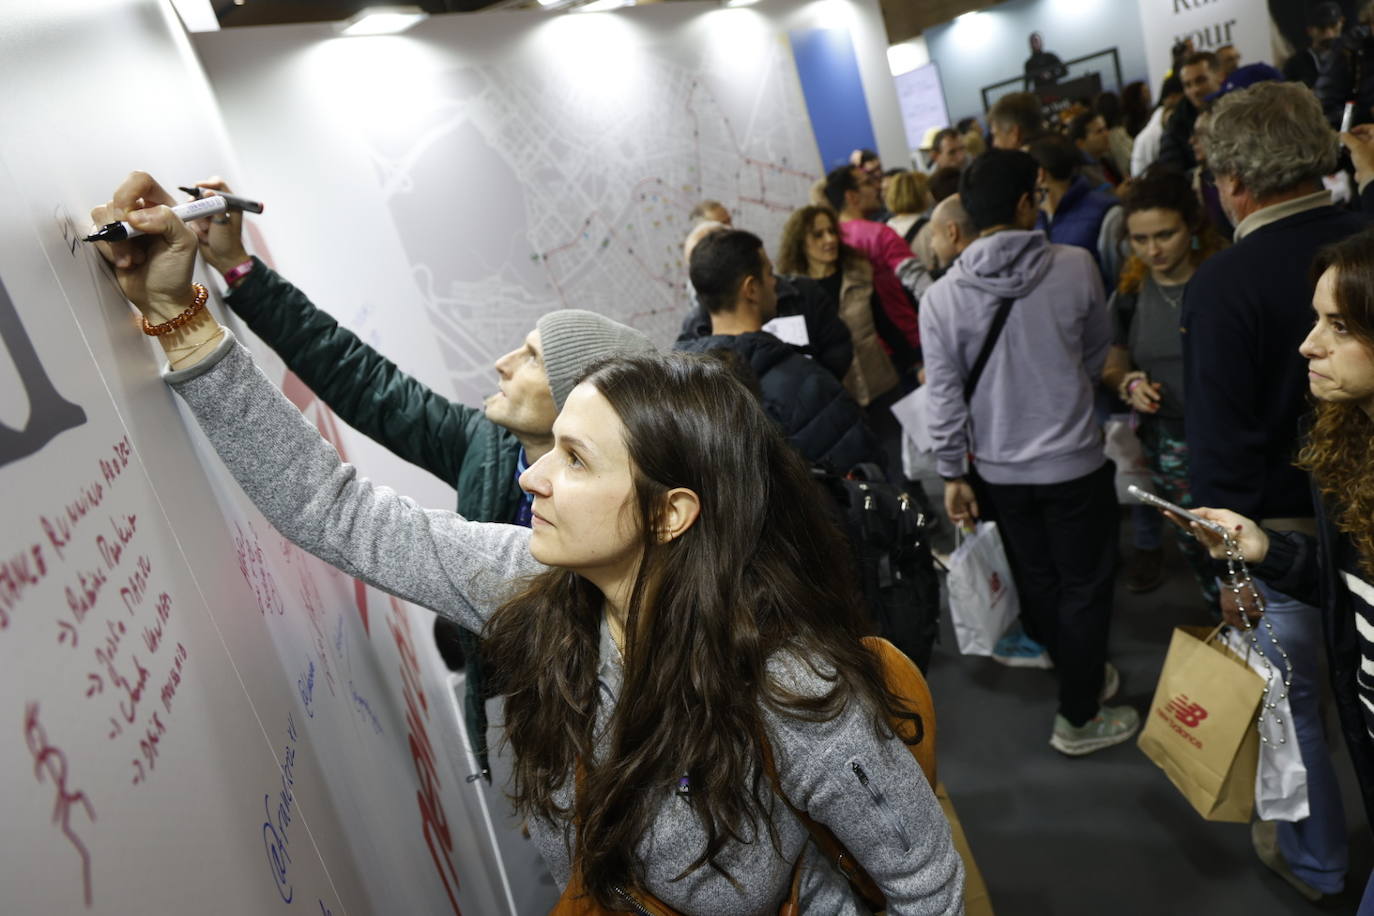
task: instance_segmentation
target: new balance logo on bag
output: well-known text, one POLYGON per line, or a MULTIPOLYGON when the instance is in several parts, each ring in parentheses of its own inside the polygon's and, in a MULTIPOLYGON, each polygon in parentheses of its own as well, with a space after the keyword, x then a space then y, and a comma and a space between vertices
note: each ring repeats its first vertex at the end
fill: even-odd
POLYGON ((1200 750, 1204 743, 1177 723, 1181 723, 1189 729, 1195 729, 1208 715, 1207 710, 1199 704, 1191 701, 1186 694, 1180 694, 1168 702, 1163 709, 1156 708, 1155 713, 1166 721, 1172 730, 1200 750), (1173 715, 1172 719, 1166 714, 1165 709, 1173 715))
POLYGON ((1199 704, 1191 702, 1186 695, 1180 694, 1166 705, 1179 721, 1191 728, 1196 728, 1203 719, 1207 718, 1207 710, 1199 704))

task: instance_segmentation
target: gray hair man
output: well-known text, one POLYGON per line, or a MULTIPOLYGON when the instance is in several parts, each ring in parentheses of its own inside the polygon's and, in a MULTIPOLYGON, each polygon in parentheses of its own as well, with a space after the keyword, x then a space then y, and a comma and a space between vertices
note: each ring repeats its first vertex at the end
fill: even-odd
POLYGON ((1015 92, 1004 95, 995 102, 988 114, 988 122, 992 137, 992 147, 1002 149, 1022 149, 1044 131, 1042 103, 1038 97, 1029 92, 1015 92))
MULTIPOLYGON (((1216 105, 1205 144, 1222 205, 1235 226, 1236 245, 1203 263, 1185 290, 1182 312, 1186 390, 1186 426, 1192 500, 1198 505, 1230 508, 1277 529, 1303 528, 1312 522, 1312 504, 1306 477, 1292 465, 1308 390, 1307 362, 1297 351, 1311 324, 1309 268, 1318 249, 1364 228, 1364 219, 1333 207, 1321 179, 1336 168, 1337 140, 1312 93, 1298 83, 1265 82, 1224 96, 1216 105)), ((1325 743, 1319 705, 1318 659, 1321 649, 1320 612, 1256 581, 1267 606, 1265 616, 1292 663, 1290 699, 1301 754, 1307 766, 1310 816, 1301 822, 1259 823, 1251 835, 1260 858, 1305 896, 1314 900, 1342 890, 1347 859, 1346 836, 1338 785, 1325 743)), ((1276 665, 1287 665, 1267 638, 1261 647, 1276 665)), ((1234 618, 1235 608, 1229 590, 1223 589, 1223 608, 1234 618)))

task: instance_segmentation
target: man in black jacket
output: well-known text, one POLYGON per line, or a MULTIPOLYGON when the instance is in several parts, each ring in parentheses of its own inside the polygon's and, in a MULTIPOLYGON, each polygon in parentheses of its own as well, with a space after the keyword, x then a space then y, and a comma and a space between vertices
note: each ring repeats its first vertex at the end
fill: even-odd
POLYGON ((1353 126, 1350 132, 1341 135, 1341 142, 1349 150, 1354 168, 1354 175, 1362 210, 1367 213, 1374 213, 1374 125, 1365 124, 1353 126))
POLYGON ((1362 0, 1354 26, 1347 29, 1336 42, 1313 89, 1321 103, 1328 122, 1334 127, 1342 124, 1345 105, 1353 101, 1352 126, 1374 122, 1374 32, 1370 29, 1374 20, 1374 2, 1362 0))
MULTIPOLYGON (((1333 207, 1321 179, 1336 169, 1336 141, 1312 92, 1295 83, 1262 82, 1217 101, 1205 146, 1223 207, 1235 226, 1236 245, 1203 262, 1186 290, 1182 310, 1186 392, 1186 426, 1192 494, 1199 505, 1227 508, 1279 530, 1312 530, 1313 509, 1305 476, 1292 465, 1308 400, 1307 362, 1297 351, 1311 324, 1309 269, 1318 248, 1363 229, 1364 219, 1333 207)), ((1311 900, 1341 891, 1347 866, 1347 843, 1340 795, 1324 737, 1319 702, 1320 613, 1259 583, 1267 605, 1266 619, 1293 664, 1289 700, 1308 781, 1309 817, 1298 822, 1258 825, 1254 839, 1262 860, 1311 900)), ((1287 663, 1266 637, 1260 646, 1283 674, 1287 663)))
POLYGON ((1068 70, 1057 55, 1044 49, 1042 35, 1038 32, 1033 32, 1028 38, 1031 55, 1024 63, 1025 89, 1039 93, 1052 89, 1067 75, 1068 70))
MULTIPOLYGON (((800 349, 803 354, 810 356, 838 379, 843 380, 853 360, 853 343, 851 331, 839 316, 837 303, 824 292, 816 281, 807 277, 777 275, 776 280, 776 317, 802 316, 805 322, 808 344, 800 349)), ((682 342, 709 336, 713 333, 711 317, 705 306, 698 303, 697 307, 684 319, 678 340, 682 342)))
MULTIPOLYGON (((776 313, 778 317, 800 316, 804 318, 808 343, 800 351, 815 359, 838 379, 843 380, 854 358, 852 333, 839 315, 838 302, 826 294, 818 282, 808 277, 778 275, 776 279, 776 313)), ((680 343, 712 335, 710 315, 693 292, 695 308, 683 321, 678 339, 680 343)), ((709 235, 734 227, 720 222, 703 222, 693 229, 684 244, 684 259, 689 263, 697 245, 709 235)))
POLYGON ((1194 53, 1185 58, 1179 71, 1185 98, 1179 103, 1165 128, 1161 141, 1158 162, 1177 171, 1186 171, 1195 167, 1197 162, 1190 143, 1198 115, 1208 96, 1220 89, 1220 81, 1217 58, 1212 52, 1203 51, 1194 53))
POLYGON ((726 230, 710 234, 692 250, 689 278, 712 323, 710 336, 678 339, 676 349, 693 352, 730 351, 751 369, 758 382, 765 412, 780 426, 788 439, 810 462, 828 464, 843 472, 862 462, 882 463, 881 451, 864 422, 859 407, 832 374, 762 328, 777 312, 776 278, 760 238, 741 230, 726 230))
POLYGON ((1301 82, 1310 88, 1315 88, 1320 77, 1328 67, 1336 44, 1342 33, 1344 25, 1344 17, 1339 4, 1327 0, 1308 9, 1306 32, 1309 42, 1308 46, 1296 50, 1284 64, 1282 71, 1285 80, 1301 82))

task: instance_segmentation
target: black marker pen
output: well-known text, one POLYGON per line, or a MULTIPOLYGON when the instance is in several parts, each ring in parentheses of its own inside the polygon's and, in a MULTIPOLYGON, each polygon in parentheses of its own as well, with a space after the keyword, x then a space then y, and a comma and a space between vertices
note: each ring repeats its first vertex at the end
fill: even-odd
POLYGON ((260 202, 248 199, 214 189, 195 187, 182 187, 178 189, 199 199, 204 199, 208 196, 215 195, 223 197, 228 203, 229 208, 255 213, 263 213, 264 205, 260 202))
MULTIPOLYGON (((185 222, 192 220, 216 215, 225 212, 228 207, 228 203, 225 198, 217 196, 181 204, 171 207, 172 212, 185 222)), ((83 239, 88 242, 104 241, 109 242, 118 242, 144 235, 144 232, 123 221, 108 223, 83 239)))

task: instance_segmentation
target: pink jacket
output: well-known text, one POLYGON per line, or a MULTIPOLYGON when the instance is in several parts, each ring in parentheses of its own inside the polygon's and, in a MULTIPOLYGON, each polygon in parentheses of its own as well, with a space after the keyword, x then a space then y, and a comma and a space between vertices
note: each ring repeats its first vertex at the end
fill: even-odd
POLYGON ((920 334, 917 310, 903 289, 895 273, 896 266, 913 256, 910 247, 895 231, 885 224, 867 220, 851 220, 840 224, 840 235, 844 244, 864 254, 872 264, 874 277, 874 288, 887 319, 905 338, 913 349, 920 351, 920 334))

